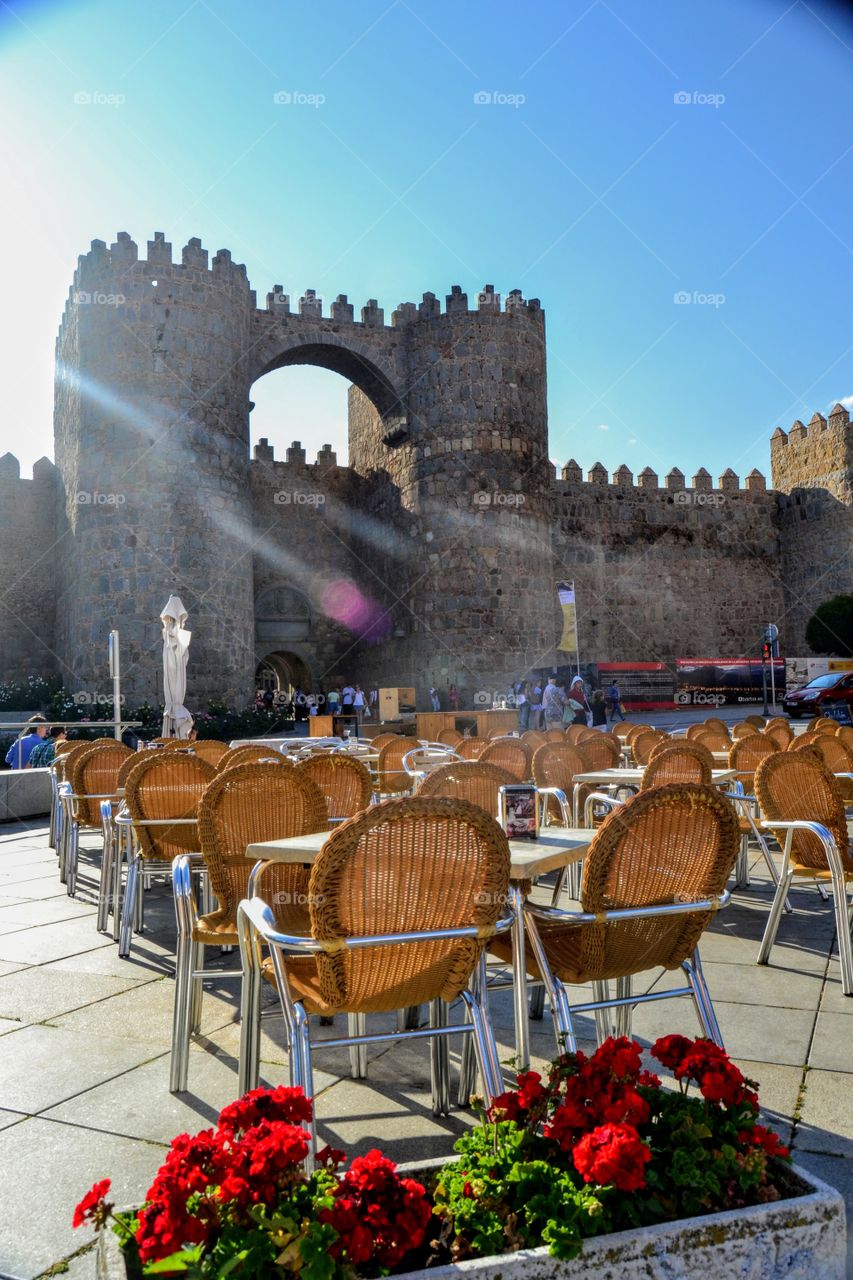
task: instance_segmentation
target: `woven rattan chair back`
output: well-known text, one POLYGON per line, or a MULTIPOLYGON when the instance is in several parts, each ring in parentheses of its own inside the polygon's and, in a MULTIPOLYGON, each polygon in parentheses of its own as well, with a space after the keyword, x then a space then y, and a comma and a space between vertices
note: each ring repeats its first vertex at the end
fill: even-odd
POLYGON ((728 726, 720 717, 706 717, 704 723, 706 730, 717 731, 729 735, 729 730, 728 726))
POLYGON ((395 735, 391 741, 384 744, 380 750, 377 766, 379 792, 385 795, 392 793, 407 793, 412 789, 413 778, 404 771, 402 760, 407 753, 420 747, 420 741, 413 737, 395 735))
POLYGON ((456 749, 457 754, 466 760, 478 760, 480 756, 489 744, 489 740, 481 737, 470 737, 465 739, 456 749))
POLYGON ((611 726, 611 732, 622 742, 626 742, 629 735, 634 726, 627 721, 615 723, 611 726))
POLYGON ((693 783, 699 785, 710 785, 712 773, 710 759, 704 759, 695 749, 694 744, 682 741, 675 743, 669 742, 661 745, 650 760, 644 772, 640 790, 644 791, 672 783, 693 783))
POLYGON ((195 740, 191 745, 196 755, 212 764, 216 767, 220 761, 229 750, 228 744, 219 740, 211 739, 195 740))
POLYGON ((333 945, 346 938, 475 926, 482 932, 478 939, 432 940, 410 945, 334 950, 317 955, 318 986, 326 1006, 356 1012, 383 1012, 416 1005, 438 998, 452 1002, 466 985, 494 925, 505 909, 510 863, 508 841, 496 821, 477 806, 462 800, 421 797, 381 802, 335 831, 317 856, 309 881, 309 906, 313 938, 333 945))
MULTIPOLYGON (((80 797, 101 797, 116 795, 119 786, 118 779, 122 767, 128 759, 135 760, 136 753, 119 741, 113 740, 107 748, 93 748, 75 757, 71 772, 70 780, 73 792, 80 797)), ((101 799, 80 798, 76 803, 76 816, 79 826, 102 828, 102 820, 100 807, 101 799)))
POLYGON ((548 740, 544 731, 536 730, 527 730, 521 735, 522 741, 526 743, 533 753, 548 740))
POLYGON ((653 727, 644 723, 638 723, 631 726, 625 736, 625 742, 631 747, 636 738, 641 733, 650 731, 653 727))
POLYGON ((71 782, 74 767, 77 761, 92 748, 103 749, 115 743, 115 739, 105 738, 100 738, 95 740, 77 741, 70 743, 68 748, 57 761, 57 780, 71 782))
MULTIPOLYGON (((833 776, 815 753, 786 751, 777 753, 761 762, 755 771, 755 792, 763 815, 770 823, 775 819, 782 821, 802 820, 822 823, 830 830, 838 846, 845 870, 853 870, 853 860, 849 853, 844 801, 833 776)), ((822 844, 816 835, 807 831, 794 831, 792 842, 792 863, 822 871, 827 871, 827 860, 822 844)), ((783 847, 787 833, 780 829, 775 836, 783 847)))
POLYGON ((764 733, 755 733, 734 741, 729 751, 728 765, 736 771, 740 780, 748 782, 751 791, 753 776, 758 765, 762 760, 776 753, 779 749, 772 739, 764 733))
MULTIPOLYGON (((835 735, 819 734, 812 748, 822 760, 828 771, 834 775, 853 773, 853 751, 835 735)), ((853 779, 840 777, 834 778, 845 805, 853 803, 853 779)))
POLYGON ((530 747, 519 738, 502 737, 490 742, 478 759, 483 763, 491 763, 510 773, 516 783, 530 780, 532 755, 530 747))
MULTIPOLYGON (((595 835, 585 859, 581 898, 583 911, 597 914, 610 910, 700 900, 721 895, 735 863, 740 841, 737 817, 729 801, 714 788, 678 783, 639 793, 607 817, 595 835)), ((675 968, 691 955, 714 913, 699 910, 685 915, 596 923, 566 930, 557 925, 542 934, 548 951, 555 952, 556 968, 572 972, 572 982, 613 978, 657 967, 675 968)))
POLYGON ((611 735, 599 732, 593 732, 589 738, 585 738, 576 745, 576 750, 581 754, 588 770, 600 770, 618 767, 621 757, 621 752, 619 744, 611 735))
POLYGON ((463 741, 463 735, 455 729, 443 729, 438 735, 437 741, 445 745, 455 748, 463 741))
POLYGON ((787 751, 792 752, 796 752, 806 750, 813 746, 822 735, 816 732, 807 732, 794 736, 788 744, 787 751))
POLYGON ((741 739, 761 732, 756 725, 745 720, 737 724, 733 727, 731 736, 733 741, 741 739))
MULTIPOLYGON (((236 930, 236 911, 239 901, 247 896, 249 875, 256 861, 245 856, 248 844, 304 835, 328 828, 326 804, 319 787, 300 767, 283 770, 274 764, 257 762, 236 765, 214 776, 198 803, 198 830, 200 847, 208 867, 210 884, 220 907, 206 922, 208 930, 232 926, 236 930)), ((301 919, 302 927, 307 929, 307 870, 299 864, 266 864, 258 881, 258 890, 280 920, 301 919)))
POLYGON ((324 799, 329 819, 350 818, 370 805, 372 790, 372 781, 370 772, 366 765, 354 757, 340 752, 311 756, 295 764, 293 772, 302 777, 307 777, 316 785, 324 799))
POLYGON ((588 726, 577 726, 578 733, 574 741, 578 745, 601 735, 601 731, 588 726))
POLYGON ((196 818, 199 801, 206 787, 216 774, 213 766, 190 753, 165 750, 139 753, 133 767, 128 770, 124 785, 126 807, 135 826, 139 852, 144 860, 170 861, 180 854, 197 850, 199 838, 196 824, 159 825, 163 819, 179 819, 196 818), (144 825, 148 820, 158 825, 144 825))
POLYGON ((130 756, 123 761, 119 770, 116 781, 116 792, 123 792, 127 776, 136 763, 142 758, 142 754, 137 751, 131 751, 130 756))
POLYGON ((633 760, 638 765, 643 766, 648 764, 653 749, 660 743, 669 740, 668 735, 656 730, 648 730, 633 739, 631 745, 633 760))
POLYGON ((838 723, 834 718, 819 716, 807 727, 809 731, 834 735, 837 731, 838 723))
POLYGON ((793 731, 786 722, 766 727, 763 735, 775 743, 778 749, 785 750, 794 737, 793 731))
POLYGON ((763 730, 766 722, 764 717, 758 714, 751 714, 744 717, 743 723, 752 724, 759 730, 763 730))
POLYGON ((515 777, 507 770, 481 760, 461 763, 450 763, 432 771, 423 782, 418 792, 419 797, 437 797, 462 800, 476 805, 495 818, 499 812, 499 788, 516 782, 515 777))
POLYGON ((685 735, 686 739, 690 741, 698 740, 699 737, 708 731, 706 725, 703 721, 702 723, 695 723, 688 726, 685 735))
POLYGON ((767 720, 764 726, 765 731, 772 728, 780 725, 785 727, 789 727, 789 722, 786 716, 773 716, 767 720))
POLYGON ((377 735, 370 740, 371 745, 375 751, 379 751, 387 744, 394 741, 401 735, 386 732, 377 735))
POLYGON ((853 726, 843 725, 838 725, 836 731, 836 737, 845 744, 848 748, 853 749, 853 726))
POLYGON ((576 774, 588 771, 584 756, 580 750, 567 743, 546 743, 534 753, 532 764, 533 776, 536 785, 542 787, 556 787, 564 791, 570 799, 576 774))
POLYGON ((706 730, 695 739, 703 744, 712 752, 723 752, 728 753, 732 744, 732 740, 727 732, 722 732, 718 730, 706 730))
POLYGON ((217 772, 221 772, 238 764, 267 762, 280 763, 285 763, 287 758, 274 747, 257 744, 247 744, 229 748, 219 759, 215 765, 217 772))
POLYGON ((690 751, 712 771, 715 766, 713 755, 707 748, 694 739, 668 737, 661 740, 654 746, 649 757, 649 763, 653 762, 660 754, 674 746, 678 746, 690 751))
POLYGON ((554 729, 546 732, 546 739, 549 741, 557 741, 561 740, 566 742, 575 747, 588 731, 588 726, 579 724, 571 724, 563 731, 554 729))

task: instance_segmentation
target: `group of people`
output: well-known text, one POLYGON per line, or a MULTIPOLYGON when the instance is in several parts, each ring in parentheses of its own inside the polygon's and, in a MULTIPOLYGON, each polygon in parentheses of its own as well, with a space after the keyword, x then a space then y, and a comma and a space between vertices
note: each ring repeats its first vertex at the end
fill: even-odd
POLYGON ((617 719, 626 720, 621 701, 621 691, 615 682, 606 690, 597 689, 588 697, 582 677, 578 673, 569 681, 555 675, 549 676, 544 686, 538 681, 522 680, 514 688, 519 730, 556 728, 572 724, 600 726, 617 719))
POLYGON ((319 714, 350 716, 360 721, 374 716, 378 698, 378 689, 365 692, 359 684, 346 683, 341 686, 336 686, 325 692, 321 690, 316 694, 304 691, 298 687, 290 691, 257 688, 254 703, 255 710, 277 711, 284 719, 301 720, 319 714))
POLYGON ((66 729, 59 726, 48 727, 44 716, 37 714, 29 718, 27 723, 30 727, 16 739, 5 755, 5 762, 11 769, 44 768, 53 763, 57 743, 64 741, 67 736, 66 729))

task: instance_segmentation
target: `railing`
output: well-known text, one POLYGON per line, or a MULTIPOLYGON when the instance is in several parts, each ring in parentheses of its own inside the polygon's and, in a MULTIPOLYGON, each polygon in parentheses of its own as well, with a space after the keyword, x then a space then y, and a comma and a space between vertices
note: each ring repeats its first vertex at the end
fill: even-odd
MULTIPOLYGON (((41 720, 34 721, 30 720, 23 722, 0 722, 0 738, 7 730, 13 733, 22 730, 31 731, 38 728, 44 728, 49 729, 53 727, 69 728, 104 729, 120 741, 122 729, 143 727, 143 722, 119 720, 89 721, 81 720, 67 721, 41 720)), ((13 746, 18 745, 18 756, 17 769, 22 769, 22 752, 23 734, 13 746)))

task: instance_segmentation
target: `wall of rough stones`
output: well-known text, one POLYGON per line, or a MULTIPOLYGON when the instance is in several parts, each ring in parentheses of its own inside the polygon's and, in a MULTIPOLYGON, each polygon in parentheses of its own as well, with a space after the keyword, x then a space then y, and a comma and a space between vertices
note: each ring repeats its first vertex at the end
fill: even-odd
POLYGON ((757 653, 765 623, 784 614, 775 495, 766 491, 764 479, 757 471, 748 476, 745 490, 731 469, 714 486, 710 474, 702 468, 687 488, 683 474, 674 468, 662 484, 649 467, 635 481, 626 466, 609 477, 600 463, 591 468, 584 482, 579 466, 572 460, 553 483, 554 517, 553 545, 556 576, 575 580, 580 651, 584 661, 666 661, 681 657, 731 657, 757 653))
POLYGON ((688 487, 677 469, 661 481, 648 467, 636 478, 623 466, 611 478, 598 463, 586 474, 572 461, 556 477, 548 458, 544 320, 538 301, 485 288, 473 302, 455 285, 442 304, 433 294, 395 308, 389 321, 373 299, 358 312, 341 294, 328 309, 311 289, 294 304, 278 284, 259 310, 243 269, 222 249, 211 262, 198 240, 190 240, 174 263, 170 244, 157 232, 143 260, 126 232, 109 247, 97 240, 79 261, 57 341, 56 470, 44 459, 24 482, 14 459, 0 459, 0 679, 59 670, 72 691, 106 692, 107 633, 120 628, 127 699, 160 697, 160 609, 171 591, 181 595, 190 612, 192 705, 217 696, 239 706, 249 697, 257 662, 278 651, 303 661, 315 686, 345 677, 368 684, 459 686, 464 703, 478 691, 499 688, 529 667, 551 665, 561 627, 554 584, 563 577, 576 580, 582 660, 649 660, 753 653, 764 621, 779 622, 784 651, 802 651, 804 624, 816 604, 837 590, 853 590, 853 445, 848 413, 840 406, 771 440, 774 491, 753 471, 742 486, 731 469, 714 482, 703 469, 688 487), (349 379, 349 467, 340 467, 328 446, 310 464, 297 443, 279 461, 264 440, 249 461, 250 386, 265 372, 294 362, 320 365, 349 379))
POLYGON ((39 459, 34 466, 32 479, 20 477, 20 464, 12 454, 0 456, 0 655, 0 682, 25 680, 30 674, 55 675, 58 669, 54 640, 56 612, 55 575, 57 528, 57 474, 54 465, 46 458, 39 459))
POLYGON ((772 483, 778 494, 778 517, 781 539, 781 571, 786 591, 784 630, 788 652, 806 653, 805 628, 816 607, 835 594, 853 592, 853 433, 847 409, 837 403, 827 419, 817 412, 806 427, 799 419, 787 433, 778 428, 771 439, 772 483))

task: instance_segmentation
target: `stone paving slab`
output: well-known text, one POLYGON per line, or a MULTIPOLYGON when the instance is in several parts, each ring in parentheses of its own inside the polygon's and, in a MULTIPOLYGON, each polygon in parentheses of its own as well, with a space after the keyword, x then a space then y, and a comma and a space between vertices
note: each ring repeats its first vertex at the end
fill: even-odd
MULTIPOLYGON (((0 894, 0 926, 22 908, 18 929, 0 936, 0 1076, 6 1085, 0 1115, 0 1184, 11 1187, 0 1220, 0 1276, 31 1280, 85 1245, 85 1233, 70 1231, 70 1213, 79 1196, 99 1177, 112 1176, 118 1200, 135 1201, 143 1195, 170 1139, 180 1130, 205 1128, 236 1092, 240 1027, 234 1020, 240 984, 220 971, 236 964, 209 949, 202 1035, 191 1048, 189 1092, 177 1099, 168 1093, 175 930, 169 886, 159 882, 145 895, 146 931, 135 939, 130 960, 119 960, 113 940, 95 931, 96 864, 83 849, 79 896, 71 901, 58 881, 56 862, 43 829, 0 835, 0 894), (43 1218, 36 1241, 20 1230, 36 1203, 43 1218)), ((705 971, 729 1050, 744 1071, 760 1081, 763 1113, 785 1139, 792 1138, 797 1158, 853 1199, 849 1084, 853 1075, 853 999, 841 996, 831 906, 806 889, 795 891, 795 914, 785 917, 768 967, 754 964, 773 893, 765 867, 757 861, 750 890, 735 891, 731 907, 719 915, 701 944, 705 971)), ((312 1028, 319 1137, 357 1153, 378 1145, 396 1160, 440 1157, 475 1119, 468 1109, 437 1118, 431 1112, 428 1041, 371 1046, 367 1080, 350 1080, 347 1050, 323 1048, 322 1041, 343 1033, 341 1017, 332 1028, 312 1028)), ((644 1043, 665 1032, 697 1033, 693 1003, 687 998, 637 1008, 633 1031, 644 1043)), ((286 1041, 280 1015, 262 1021, 261 1080, 272 1085, 288 1079, 286 1041)), ((511 995, 504 990, 490 997, 499 1055, 507 1065, 514 1053, 511 995)), ((543 1066, 556 1049, 548 1013, 530 1026, 533 1066, 543 1066)), ((582 1049, 594 1048, 592 1016, 576 1015, 575 1028, 582 1049)), ((679 973, 636 979, 636 990, 682 983, 679 973)), ((70 1261, 68 1280, 92 1275, 91 1254, 70 1261)), ((461 1041, 453 1036, 449 1045, 454 1100, 461 1041)), ((393 1018, 375 1018, 368 1027, 393 1026, 393 1018)), ((569 998, 580 1004, 589 993, 575 988, 569 998)), ((276 1008, 275 994, 267 990, 264 1005, 276 1008)))

